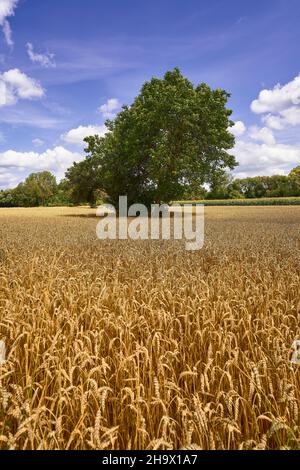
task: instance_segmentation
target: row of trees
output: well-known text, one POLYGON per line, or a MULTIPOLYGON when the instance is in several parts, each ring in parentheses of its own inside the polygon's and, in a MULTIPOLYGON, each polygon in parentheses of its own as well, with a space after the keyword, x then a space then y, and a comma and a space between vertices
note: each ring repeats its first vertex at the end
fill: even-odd
POLYGON ((296 166, 287 176, 283 175, 263 176, 250 177, 242 179, 234 179, 231 175, 226 175, 217 182, 206 195, 206 198, 211 199, 223 199, 246 198, 291 197, 296 197, 300 196, 300 166, 296 166))
MULTIPOLYGON (((23 207, 46 206, 74 205, 82 203, 88 203, 92 205, 99 203, 107 199, 107 195, 98 189, 94 191, 94 187, 95 182, 89 178, 88 174, 84 176, 81 171, 77 171, 76 184, 68 179, 66 179, 57 184, 55 176, 48 172, 35 173, 30 175, 26 180, 14 189, 0 191, 0 207, 23 207), (81 186, 81 180, 87 190, 84 196, 81 186)), ((288 176, 277 175, 271 176, 263 176, 241 179, 234 179, 230 176, 226 175, 214 182, 209 191, 204 189, 204 187, 200 187, 194 192, 187 191, 183 199, 189 200, 194 199, 225 199, 248 198, 279 197, 295 197, 300 196, 300 165, 290 172, 288 176)), ((72 167, 72 171, 79 169, 82 165, 78 164, 72 167)))
POLYGON ((66 182, 64 181, 58 184, 54 175, 47 171, 44 172, 34 173, 29 176, 24 182, 19 184, 16 188, 0 191, 0 207, 28 207, 54 205, 67 205, 72 203, 70 192, 66 186, 66 182))
POLYGON ((154 78, 143 86, 140 93, 131 106, 125 106, 115 119, 106 121, 108 132, 104 137, 92 136, 85 139, 87 146, 85 159, 69 168, 64 181, 58 184, 50 172, 34 173, 15 189, 0 192, 0 206, 28 206, 89 203, 94 206, 99 198, 117 206, 120 195, 127 195, 129 204, 140 202, 147 205, 185 199, 220 198, 252 198, 300 195, 299 166, 288 176, 259 177, 234 180, 228 172, 239 165, 229 151, 234 146, 235 140, 229 129, 234 125, 230 118, 232 111, 227 108, 227 102, 230 95, 222 89, 213 90, 203 83, 196 87, 176 69, 166 73, 163 79, 154 78))

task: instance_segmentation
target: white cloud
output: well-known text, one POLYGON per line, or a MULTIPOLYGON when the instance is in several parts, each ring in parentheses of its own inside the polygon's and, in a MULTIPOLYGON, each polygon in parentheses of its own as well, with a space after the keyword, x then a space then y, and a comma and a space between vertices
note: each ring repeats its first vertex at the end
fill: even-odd
POLYGON ((44 95, 44 91, 40 84, 35 80, 29 77, 18 69, 12 69, 0 75, 0 107, 5 106, 9 106, 17 103, 18 99, 30 100, 40 98, 44 95))
POLYGON ((44 145, 44 141, 38 138, 36 138, 32 140, 32 142, 35 147, 39 147, 44 145))
POLYGON ((0 25, 2 28, 5 39, 8 46, 13 46, 12 33, 10 25, 7 19, 8 17, 13 16, 18 3, 18 0, 1 0, 0 3, 0 25))
POLYGON ((75 152, 71 152, 63 147, 59 146, 52 149, 49 149, 42 153, 32 152, 19 152, 12 150, 8 150, 0 154, 0 174, 10 174, 19 182, 21 181, 32 172, 43 171, 51 171, 58 179, 62 179, 67 169, 75 162, 80 162, 83 158, 82 154, 75 152), (18 178, 16 172, 19 172, 18 178))
POLYGON ((293 126, 300 125, 300 107, 294 106, 281 111, 278 115, 269 114, 263 118, 263 122, 269 127, 276 130, 281 130, 289 126, 293 126))
POLYGON ((300 124, 300 107, 295 107, 295 106, 284 110, 280 113, 282 117, 283 123, 285 125, 290 125, 294 126, 300 124))
POLYGON ((20 182, 17 176, 14 174, 10 172, 5 170, 1 170, 1 167, 0 169, 0 189, 6 189, 16 187, 19 182, 20 182))
POLYGON ((283 86, 278 84, 272 89, 266 89, 261 91, 257 100, 254 100, 251 105, 252 111, 257 114, 272 113, 277 113, 282 111, 295 105, 300 105, 300 74, 290 82, 283 86))
POLYGON ((284 127, 282 120, 283 119, 279 116, 276 116, 271 114, 266 115, 268 116, 263 117, 262 121, 270 128, 276 130, 282 130, 284 127))
POLYGON ((121 107, 120 103, 118 99, 117 99, 114 98, 110 99, 97 110, 104 115, 103 116, 103 117, 109 119, 114 117, 115 113, 115 111, 119 109, 121 107))
POLYGON ((300 164, 300 147, 291 145, 277 144, 261 144, 249 141, 239 140, 232 151, 240 165, 235 169, 235 175, 239 177, 262 175, 287 174, 291 168, 300 164))
POLYGON ((254 126, 250 128, 249 136, 254 140, 260 141, 266 144, 270 145, 274 145, 276 142, 273 132, 269 129, 267 127, 259 128, 256 126, 254 126))
POLYGON ((8 86, 2 78, 2 76, 0 73, 0 107, 12 105, 16 103, 17 99, 11 87, 8 86))
POLYGON ((252 102, 251 107, 252 111, 256 114, 261 114, 264 127, 252 126, 246 136, 237 140, 233 153, 239 163, 239 167, 234 171, 235 175, 240 177, 261 175, 286 174, 295 166, 300 164, 300 148, 299 139, 295 138, 290 138, 291 133, 288 128, 300 125, 300 74, 288 83, 284 85, 277 84, 273 89, 266 89, 261 91, 258 98, 252 102), (281 138, 286 143, 279 143, 281 138), (273 131, 276 131, 275 136, 273 131))
POLYGON ((230 133, 231 133, 236 137, 238 137, 242 135, 246 132, 246 128, 245 124, 241 121, 236 121, 238 122, 235 122, 234 126, 229 129, 230 133))
POLYGON ((104 136, 107 132, 108 131, 105 125, 99 126, 95 126, 92 125, 88 126, 79 126, 78 128, 70 130, 70 131, 65 134, 61 136, 61 139, 67 143, 71 144, 80 145, 85 145, 84 141, 82 140, 86 137, 96 135, 104 136))
POLYGON ((37 63, 41 65, 42 67, 47 68, 51 68, 56 67, 56 64, 54 60, 55 55, 47 52, 48 53, 43 54, 34 52, 34 48, 32 44, 33 43, 27 43, 26 48, 27 46, 27 52, 30 59, 33 63, 37 63))

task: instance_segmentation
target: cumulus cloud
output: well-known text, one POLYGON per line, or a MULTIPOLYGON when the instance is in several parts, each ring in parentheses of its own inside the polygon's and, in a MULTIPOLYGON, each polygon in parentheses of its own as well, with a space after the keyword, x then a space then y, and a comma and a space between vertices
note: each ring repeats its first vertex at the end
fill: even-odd
POLYGON ((3 171, 0 167, 0 189, 6 189, 16 187, 20 180, 19 180, 17 175, 10 172, 4 169, 3 171))
POLYGON ((267 90, 267 89, 261 91, 258 98, 252 102, 251 107, 252 111, 257 114, 262 114, 262 120, 267 127, 274 130, 282 130, 290 126, 295 126, 300 125, 300 74, 284 86, 278 84, 272 89, 267 90))
POLYGON ((281 113, 282 119, 284 123, 284 125, 290 125, 294 126, 300 124, 300 107, 292 107, 281 111, 281 113))
POLYGON ((250 141, 239 140, 232 151, 239 163, 239 167, 235 171, 235 175, 239 177, 262 175, 287 174, 292 167, 300 164, 300 147, 291 145, 258 143, 250 141))
POLYGON ((2 28, 5 40, 8 46, 13 46, 12 33, 10 25, 7 19, 9 17, 13 16, 19 0, 1 0, 0 3, 0 25, 2 28))
POLYGON ((289 126, 293 126, 300 125, 300 107, 294 106, 281 111, 278 115, 274 115, 270 114, 262 118, 264 123, 269 127, 276 130, 281 130, 289 126))
POLYGON ((30 59, 33 63, 36 63, 40 65, 44 68, 51 68, 56 67, 56 64, 54 60, 55 55, 51 53, 44 53, 46 54, 36 53, 34 50, 33 44, 31 43, 27 43, 26 48, 27 46, 27 52, 30 59))
POLYGON ((2 175, 2 186, 12 185, 11 177, 14 178, 14 183, 21 181, 32 172, 43 171, 51 171, 58 179, 62 179, 67 169, 75 162, 80 162, 83 158, 82 154, 70 151, 61 146, 58 146, 52 149, 49 149, 42 153, 32 152, 20 152, 12 150, 8 150, 0 154, 0 175, 2 175), (5 182, 5 177, 7 177, 7 181, 5 182))
POLYGON ((114 117, 116 111, 121 107, 120 103, 118 99, 112 98, 107 101, 107 103, 103 104, 98 110, 103 116, 105 118, 109 119, 114 117))
POLYGON ((229 129, 230 133, 231 133, 236 137, 238 137, 242 135, 246 132, 246 128, 245 124, 241 121, 236 121, 238 122, 235 122, 234 126, 229 129))
POLYGON ((70 144, 81 145, 81 146, 85 145, 85 143, 83 139, 86 137, 95 135, 104 136, 107 132, 108 131, 105 125, 100 126, 90 125, 88 126, 80 126, 77 128, 71 130, 65 134, 61 136, 61 139, 65 142, 70 144))
POLYGON ((300 164, 300 149, 299 140, 295 140, 293 144, 289 138, 289 144, 286 143, 287 129, 300 124, 300 73, 295 79, 284 85, 277 84, 273 89, 266 89, 261 91, 258 98, 252 102, 251 107, 252 111, 256 114, 262 115, 263 127, 255 126, 250 127, 247 132, 238 135, 235 147, 232 152, 235 156, 240 165, 234 172, 236 176, 241 177, 261 175, 286 174, 295 166, 300 164), (285 143, 280 143, 281 136, 285 143))
POLYGON ((4 76, 0 74, 0 107, 5 106, 14 105, 17 101, 17 97, 14 92, 12 88, 6 83, 2 77, 4 76))
POLYGON ((273 113, 277 113, 296 105, 300 105, 300 74, 290 82, 283 86, 278 84, 272 89, 266 89, 261 91, 258 98, 252 102, 251 107, 252 111, 257 114, 273 113))
POLYGON ((35 147, 39 147, 44 145, 44 141, 42 139, 36 138, 32 140, 32 142, 35 147))
POLYGON ((16 104, 19 99, 30 100, 40 98, 44 96, 44 91, 40 84, 35 80, 29 77, 18 69, 12 69, 0 75, 0 107, 13 105, 16 104))
POLYGON ((273 132, 269 129, 267 127, 259 128, 256 126, 254 126, 250 128, 250 130, 249 134, 252 139, 255 140, 263 142, 266 144, 270 145, 274 145, 276 142, 273 132))

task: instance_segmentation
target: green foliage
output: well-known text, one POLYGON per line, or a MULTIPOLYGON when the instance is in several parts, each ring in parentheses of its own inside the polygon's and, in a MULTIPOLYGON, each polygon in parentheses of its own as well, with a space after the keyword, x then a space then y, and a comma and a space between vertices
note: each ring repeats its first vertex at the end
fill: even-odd
POLYGON ((166 73, 163 79, 154 78, 149 82, 145 83, 140 93, 131 106, 125 106, 114 121, 107 121, 107 126, 110 132, 104 137, 93 136, 86 139, 88 158, 83 162, 72 166, 66 176, 72 190, 74 200, 94 202, 94 190, 99 189, 107 194, 108 201, 117 206, 119 195, 127 195, 129 204, 139 202, 148 205, 153 202, 168 202, 173 199, 181 197, 190 192, 192 188, 201 188, 204 183, 210 183, 216 173, 220 174, 227 169, 233 169, 237 164, 234 157, 226 152, 234 146, 234 137, 228 130, 233 123, 230 119, 231 111, 226 108, 229 94, 222 90, 213 90, 203 83, 196 87, 180 73, 179 68, 166 73))
POLYGON ((295 192, 297 192, 300 196, 300 166, 297 166, 291 171, 289 175, 289 179, 293 187, 295 192))
POLYGON ((17 206, 24 206, 26 207, 47 205, 51 199, 55 194, 57 190, 57 185, 55 177, 49 172, 45 171, 46 172, 33 173, 26 179, 24 183, 19 184, 17 188, 13 192, 14 199, 17 206))
MULTIPOLYGON (((97 191, 101 186, 100 176, 101 166, 99 159, 96 154, 94 158, 88 157, 84 160, 78 163, 74 163, 72 167, 68 169, 64 183, 64 191, 69 193, 69 198, 74 204, 78 204, 87 202, 92 206, 96 205, 97 191)), ((101 140, 101 139, 96 136, 90 139, 91 142, 101 140)))
POLYGON ((62 180, 57 186, 57 188, 55 193, 49 200, 47 205, 52 206, 69 206, 73 204, 72 200, 72 196, 70 191, 68 188, 66 180, 62 180))
POLYGON ((236 184, 236 180, 233 179, 232 175, 224 172, 216 173, 216 174, 211 183, 210 190, 207 195, 206 199, 227 199, 244 198, 243 194, 239 190, 236 184))
POLYGON ((13 194, 13 191, 11 190, 1 190, 0 193, 0 207, 15 207, 16 205, 13 194))
POLYGON ((289 176, 278 175, 270 176, 262 176, 233 180, 230 176, 226 182, 226 178, 218 182, 210 191, 207 198, 210 199, 221 199, 244 198, 248 199, 257 198, 291 197, 295 197, 300 196, 300 178, 298 182, 296 175, 295 177, 292 171, 289 176))
POLYGON ((0 207, 30 207, 44 205, 48 205, 57 195, 57 185, 55 177, 49 172, 45 171, 46 172, 34 173, 29 175, 25 182, 21 183, 15 188, 10 190, 0 191, 0 207))
POLYGON ((300 182, 300 166, 295 167, 289 174, 289 177, 294 179, 300 182))

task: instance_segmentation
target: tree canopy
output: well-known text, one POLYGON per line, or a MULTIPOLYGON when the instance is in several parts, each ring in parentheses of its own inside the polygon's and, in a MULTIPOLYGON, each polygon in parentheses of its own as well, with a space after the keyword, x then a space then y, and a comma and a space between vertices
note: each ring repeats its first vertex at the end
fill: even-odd
POLYGON ((192 187, 200 187, 205 183, 209 183, 218 175, 229 169, 233 169, 237 164, 235 158, 227 152, 234 146, 234 136, 227 130, 234 124, 230 119, 232 112, 226 106, 230 94, 221 89, 213 90, 203 83, 195 87, 188 79, 184 78, 179 69, 175 69, 166 73, 163 79, 153 78, 150 82, 146 82, 131 106, 125 106, 113 121, 107 121, 108 132, 105 137, 92 136, 85 139, 88 145, 86 151, 88 155, 85 161, 74 165, 67 173, 66 178, 77 194, 90 193, 98 189, 106 192, 109 202, 117 205, 119 195, 127 195, 129 204, 139 202, 149 205, 153 202, 169 202, 183 197, 187 190, 192 187))
POLYGON ((0 207, 25 207, 44 206, 53 203, 56 197, 57 202, 62 202, 58 199, 65 197, 61 192, 60 185, 57 185, 55 176, 51 172, 46 171, 42 172, 29 174, 25 181, 19 184, 15 189, 0 191, 0 207))
POLYGON ((55 194, 57 187, 56 179, 49 171, 43 171, 45 172, 34 173, 30 174, 25 181, 26 182, 20 184, 15 190, 15 198, 19 201, 19 205, 34 206, 45 205, 50 198, 55 194))

